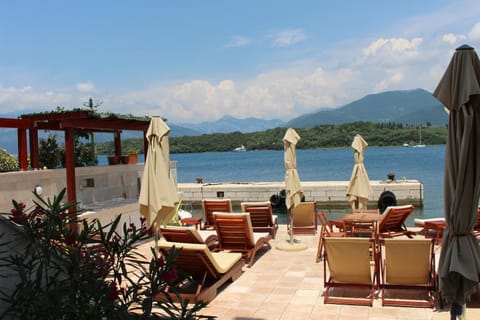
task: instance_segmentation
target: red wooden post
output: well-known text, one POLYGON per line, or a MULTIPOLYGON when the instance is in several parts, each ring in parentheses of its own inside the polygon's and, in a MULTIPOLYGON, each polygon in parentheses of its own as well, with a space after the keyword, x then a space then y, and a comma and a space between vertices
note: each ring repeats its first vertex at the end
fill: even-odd
POLYGON ((33 168, 39 168, 39 155, 38 134, 38 130, 35 128, 30 128, 29 133, 30 154, 30 160, 32 169, 33 168))
POLYGON ((27 146, 26 129, 24 128, 18 128, 17 130, 18 146, 18 154, 19 168, 24 171, 28 170, 28 161, 27 146))
POLYGON ((76 203, 76 199, 75 164, 74 141, 74 128, 65 128, 65 155, 66 163, 65 161, 66 173, 67 200, 67 201, 71 203, 76 203))
POLYGON ((121 142, 120 131, 115 131, 114 134, 114 142, 115 156, 116 156, 120 157, 122 152, 121 147, 121 142))

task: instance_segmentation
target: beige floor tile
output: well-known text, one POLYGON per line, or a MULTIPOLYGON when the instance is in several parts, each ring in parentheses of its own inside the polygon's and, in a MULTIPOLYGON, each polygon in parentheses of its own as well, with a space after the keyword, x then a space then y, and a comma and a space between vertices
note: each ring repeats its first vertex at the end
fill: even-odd
MULTIPOLYGON (((263 250, 251 268, 245 268, 242 276, 233 283, 229 283, 219 292, 217 297, 199 314, 216 316, 218 320, 351 320, 446 320, 450 318, 448 310, 441 311, 425 308, 381 307, 381 301, 378 297, 374 301, 373 307, 323 304, 323 261, 315 264, 314 259, 316 252, 318 236, 294 236, 308 245, 307 250, 296 252, 287 252, 275 249, 275 244, 279 241, 285 241, 288 237, 285 232, 286 228, 281 225, 277 240, 272 241, 272 250, 263 250)), ((480 308, 476 307, 467 309, 468 319, 480 319, 480 308)))

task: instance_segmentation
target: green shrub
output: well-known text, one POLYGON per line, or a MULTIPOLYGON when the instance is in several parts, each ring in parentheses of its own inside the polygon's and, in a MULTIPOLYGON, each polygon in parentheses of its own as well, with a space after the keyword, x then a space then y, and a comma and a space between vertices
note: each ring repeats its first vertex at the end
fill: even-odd
MULTIPOLYGON (((151 236, 145 227, 136 228, 134 224, 123 225, 123 232, 116 232, 120 217, 110 224, 103 227, 98 221, 90 223, 80 221, 80 231, 71 228, 71 223, 73 205, 61 203, 65 193, 64 189, 52 200, 45 200, 36 194, 35 205, 27 211, 24 204, 13 201, 10 220, 22 229, 27 240, 26 249, 18 253, 10 253, 0 250, 0 267, 5 268, 16 274, 18 281, 12 293, 1 291, 0 298, 9 305, 4 314, 0 314, 0 318, 23 319, 187 319, 198 319, 195 313, 207 304, 200 302, 189 306, 186 300, 176 304, 165 291, 166 285, 175 291, 175 282, 186 276, 177 270, 173 262, 179 251, 173 247, 167 258, 160 256, 152 248, 152 258, 148 260, 134 248, 151 236), (158 295, 165 298, 158 300, 158 295)), ((0 241, 0 249, 4 246, 0 241)))
POLYGON ((0 149, 0 172, 16 171, 19 169, 18 166, 18 162, 13 155, 11 155, 8 151, 4 149, 0 149))

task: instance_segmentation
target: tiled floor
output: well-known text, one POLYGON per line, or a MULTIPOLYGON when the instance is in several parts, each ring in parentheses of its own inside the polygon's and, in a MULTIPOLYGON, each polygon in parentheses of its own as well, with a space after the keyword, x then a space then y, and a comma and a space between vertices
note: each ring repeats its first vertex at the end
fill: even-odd
MULTIPOLYGON (((375 299, 373 307, 323 304, 323 262, 315 263, 314 259, 317 248, 318 236, 295 236, 295 238, 308 245, 308 249, 301 251, 283 251, 276 248, 278 243, 287 241, 286 227, 281 225, 276 240, 272 240, 272 249, 262 251, 251 268, 244 267, 244 272, 241 277, 232 283, 228 283, 212 302, 202 310, 200 314, 215 316, 220 320, 295 320, 299 319, 306 320, 311 319, 360 320, 419 319, 450 319, 448 310, 441 310, 425 308, 381 307, 381 299, 375 299)), ((480 319, 480 308, 467 308, 468 319, 480 319)))

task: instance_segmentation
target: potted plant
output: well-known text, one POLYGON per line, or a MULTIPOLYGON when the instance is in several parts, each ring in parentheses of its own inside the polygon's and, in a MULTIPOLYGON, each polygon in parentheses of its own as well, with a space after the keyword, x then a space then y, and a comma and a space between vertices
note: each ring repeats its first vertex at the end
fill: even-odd
POLYGON ((121 159, 119 156, 110 156, 106 159, 108 160, 108 164, 111 165, 115 165, 120 163, 121 159))
POLYGON ((139 149, 136 149, 132 148, 128 150, 128 163, 131 164, 136 164, 138 160, 138 157, 139 149))

